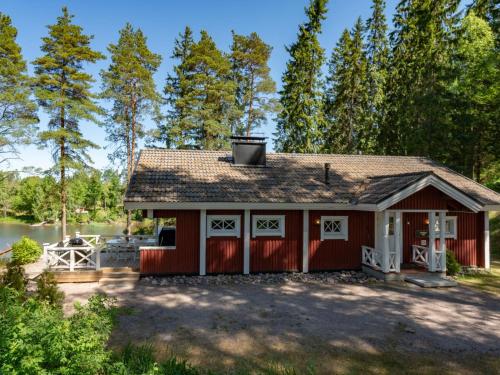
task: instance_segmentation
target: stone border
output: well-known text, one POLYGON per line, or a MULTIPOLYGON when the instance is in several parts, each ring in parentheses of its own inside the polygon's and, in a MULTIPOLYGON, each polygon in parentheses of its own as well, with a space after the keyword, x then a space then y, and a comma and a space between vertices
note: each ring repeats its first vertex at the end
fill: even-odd
POLYGON ((229 275, 224 274, 203 276, 168 276, 162 277, 150 276, 142 278, 139 282, 156 286, 185 285, 193 286, 196 285, 213 285, 217 286, 222 285, 257 285, 262 284, 267 285, 272 284, 299 283, 334 284, 344 283, 349 284, 360 284, 375 283, 379 281, 376 278, 359 271, 340 271, 338 272, 300 273, 264 273, 245 275, 241 274, 229 275))

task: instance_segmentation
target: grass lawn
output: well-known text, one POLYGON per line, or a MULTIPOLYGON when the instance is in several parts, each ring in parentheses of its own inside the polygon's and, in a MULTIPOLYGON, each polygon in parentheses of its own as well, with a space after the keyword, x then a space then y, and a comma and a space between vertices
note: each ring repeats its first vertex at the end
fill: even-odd
POLYGON ((1 216, 0 219, 0 223, 11 223, 28 224, 32 224, 36 222, 32 216, 24 215, 20 215, 18 216, 1 216))
POLYGON ((490 216, 490 235, 491 257, 491 272, 487 274, 467 275, 460 276, 458 280, 461 284, 479 289, 488 292, 500 295, 500 213, 495 213, 490 216))

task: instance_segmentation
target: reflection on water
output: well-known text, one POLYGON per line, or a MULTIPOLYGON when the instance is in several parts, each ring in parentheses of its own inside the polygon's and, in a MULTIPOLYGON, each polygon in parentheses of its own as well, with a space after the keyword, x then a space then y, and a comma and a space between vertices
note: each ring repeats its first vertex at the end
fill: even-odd
MULTIPOLYGON (((40 243, 53 243, 60 240, 61 230, 61 225, 49 225, 37 227, 33 227, 25 224, 11 223, 0 223, 0 251, 10 246, 24 235, 36 240, 40 243)), ((96 224, 71 224, 67 225, 67 234, 73 236, 76 231, 78 231, 82 234, 100 234, 106 236, 121 234, 124 228, 124 225, 112 224, 96 224)))

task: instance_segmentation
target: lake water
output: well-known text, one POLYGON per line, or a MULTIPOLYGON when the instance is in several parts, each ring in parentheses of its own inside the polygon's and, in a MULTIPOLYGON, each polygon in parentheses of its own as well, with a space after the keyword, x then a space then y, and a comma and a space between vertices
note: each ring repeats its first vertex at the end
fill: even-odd
MULTIPOLYGON (((53 243, 60 240, 61 230, 61 225, 50 225, 35 227, 26 224, 10 223, 0 223, 0 251, 10 246, 24 235, 36 240, 41 244, 46 243, 53 243)), ((78 231, 82 234, 98 234, 108 236, 123 234, 124 224, 95 224, 71 224, 67 225, 67 234, 73 236, 78 231)))

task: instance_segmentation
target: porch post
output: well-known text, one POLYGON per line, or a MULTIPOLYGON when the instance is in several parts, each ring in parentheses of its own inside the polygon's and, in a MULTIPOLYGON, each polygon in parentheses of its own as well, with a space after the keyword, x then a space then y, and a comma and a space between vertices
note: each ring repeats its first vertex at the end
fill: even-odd
POLYGON ((429 234, 428 255, 429 256, 428 263, 428 269, 431 273, 436 271, 436 254, 435 233, 435 229, 436 215, 435 211, 429 211, 428 214, 429 224, 429 228, 428 230, 429 234))
POLYGON ((401 212, 397 211, 395 214, 394 230, 394 234, 395 252, 396 252, 395 257, 395 262, 396 272, 400 272, 401 258, 401 240, 402 226, 401 228, 402 223, 401 216, 402 216, 401 212))
POLYGON ((250 268, 250 234, 251 222, 250 224, 251 219, 250 210, 246 209, 244 212, 244 246, 243 253, 244 251, 243 258, 243 273, 245 274, 249 274, 250 268))
POLYGON ((308 272, 308 268, 309 252, 308 253, 309 245, 309 210, 303 210, 303 233, 302 256, 302 269, 303 273, 307 273, 308 272))
POLYGON ((441 255, 440 258, 439 270, 442 272, 446 272, 446 242, 445 238, 446 220, 445 221, 446 216, 445 212, 441 211, 440 213, 439 211, 439 217, 440 239, 440 243, 439 250, 441 255))
POLYGON ((206 223, 207 225, 206 218, 206 210, 202 209, 204 210, 200 210, 200 236, 199 241, 200 239, 199 248, 199 273, 201 276, 206 275, 206 223))
POLYGON ((385 210, 383 216, 383 238, 382 261, 382 270, 384 273, 388 273, 390 268, 389 261, 389 250, 390 252, 389 245, 389 214, 387 210, 385 210))
POLYGON ((484 211, 484 262, 484 268, 486 269, 490 269, 490 240, 489 219, 489 213, 488 211, 484 211))

